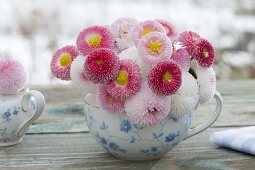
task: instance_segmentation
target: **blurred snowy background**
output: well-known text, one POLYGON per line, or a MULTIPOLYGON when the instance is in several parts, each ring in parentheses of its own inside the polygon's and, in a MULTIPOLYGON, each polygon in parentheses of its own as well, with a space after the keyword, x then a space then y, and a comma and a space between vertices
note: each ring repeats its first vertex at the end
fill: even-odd
POLYGON ((245 78, 255 78, 255 0, 213 0, 209 1, 201 0, 159 0, 155 1, 137 0, 71 0, 0 0, 0 58, 11 57, 20 61, 26 66, 29 72, 31 84, 47 84, 56 82, 51 75, 49 65, 51 57, 54 52, 57 48, 67 44, 75 44, 76 35, 84 28, 91 25, 100 24, 110 24, 119 17, 126 16, 135 17, 139 19, 150 19, 161 18, 172 22, 180 32, 189 29, 199 34, 213 43, 217 51, 217 57, 214 67, 217 73, 218 78, 224 79, 245 78))

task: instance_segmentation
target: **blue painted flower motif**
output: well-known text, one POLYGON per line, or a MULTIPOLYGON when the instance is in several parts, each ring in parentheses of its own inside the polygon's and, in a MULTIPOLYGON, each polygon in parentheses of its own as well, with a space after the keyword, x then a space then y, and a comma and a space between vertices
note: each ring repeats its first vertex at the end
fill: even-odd
POLYGON ((120 130, 126 132, 124 133, 128 133, 132 128, 132 125, 131 125, 129 120, 123 120, 120 125, 120 130))
POLYGON ((140 152, 146 154, 148 156, 156 156, 160 154, 162 152, 159 151, 157 147, 153 146, 149 149, 145 149, 147 150, 141 149, 140 152))
POLYGON ((2 118, 6 120, 8 123, 11 119, 10 118, 11 114, 9 109, 8 111, 7 111, 2 114, 2 118))
POLYGON ((172 116, 172 120, 175 122, 179 121, 178 120, 177 118, 173 117, 172 116))
POLYGON ((110 142, 109 145, 110 148, 115 151, 119 151, 120 150, 119 146, 115 143, 114 142, 110 142))
POLYGON ((107 144, 107 140, 105 138, 101 137, 100 140, 101 143, 103 144, 107 144))
POLYGON ((140 127, 134 124, 133 123, 134 128, 139 129, 143 129, 145 127, 140 127))
POLYGON ((13 115, 18 115, 19 112, 16 108, 13 112, 13 115))
POLYGON ((133 136, 131 136, 130 144, 131 144, 135 143, 136 138, 133 136))
POLYGON ((157 139, 163 136, 165 134, 163 132, 158 135, 155 133, 153 133, 153 139, 157 139))
POLYGON ((104 120, 100 126, 101 131, 102 130, 105 130, 109 127, 105 124, 104 120))
POLYGON ((151 150, 151 151, 156 152, 157 151, 157 147, 153 147, 152 145, 151 150))
POLYGON ((177 132, 179 133, 169 133, 169 135, 165 137, 165 141, 168 142, 172 142, 176 137, 180 136, 179 131, 177 132))

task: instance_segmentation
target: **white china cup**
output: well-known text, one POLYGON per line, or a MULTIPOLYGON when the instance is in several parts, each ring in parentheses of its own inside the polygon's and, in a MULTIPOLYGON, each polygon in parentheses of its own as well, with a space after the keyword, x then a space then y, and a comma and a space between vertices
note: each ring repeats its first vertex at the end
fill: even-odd
POLYGON ((0 94, 0 146, 9 146, 17 144, 21 142, 24 135, 28 130, 29 126, 40 116, 44 109, 45 105, 45 101, 44 96, 39 92, 34 90, 28 91, 30 90, 26 89, 17 94, 11 95, 6 95, 0 94))
POLYGON ((115 156, 121 159, 138 161, 141 160, 150 160, 157 159, 162 157, 181 141, 186 139, 203 131, 212 125, 217 119, 221 112, 222 108, 222 99, 220 94, 217 91, 214 96, 214 98, 216 101, 216 108, 212 115, 210 116, 208 120, 197 127, 190 129, 192 118, 193 113, 189 113, 177 119, 169 116, 159 124, 142 128, 138 127, 131 123, 127 115, 123 114, 113 114, 103 110, 98 104, 96 99, 95 94, 88 94, 85 99, 85 103, 84 106, 86 122, 90 132, 99 144, 105 148, 109 152, 115 156))

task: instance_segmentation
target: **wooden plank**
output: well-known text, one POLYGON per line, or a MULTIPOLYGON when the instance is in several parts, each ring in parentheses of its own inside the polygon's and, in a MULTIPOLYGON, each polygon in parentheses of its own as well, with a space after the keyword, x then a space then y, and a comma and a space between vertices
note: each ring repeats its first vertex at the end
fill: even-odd
MULTIPOLYGON (((63 86, 34 86, 30 89, 36 89, 42 92, 45 96, 47 104, 46 109, 42 116, 37 120, 28 133, 53 133, 76 132, 84 132, 89 131, 84 123, 83 106, 83 100, 84 96, 78 90, 74 90, 71 86, 61 85, 63 86)), ((222 95, 224 101, 224 105, 223 110, 221 115, 213 127, 234 126, 240 126, 255 125, 255 80, 237 80, 233 81, 218 81, 217 86, 218 90, 222 95)), ((214 108, 214 103, 209 103, 211 104, 201 105, 198 110, 194 114, 193 127, 205 121, 214 108)))
POLYGON ((222 130, 222 128, 211 128, 206 131, 198 135, 180 143, 177 147, 167 154, 162 159, 153 161, 141 162, 133 162, 120 160, 113 157, 109 154, 99 145, 96 142, 89 133, 57 134, 42 134, 26 135, 23 142, 19 145, 6 148, 0 148, 0 170, 11 168, 14 169, 24 169, 28 170, 41 169, 109 169, 113 170, 126 169, 136 169, 141 170, 146 169, 188 169, 192 170, 203 169, 222 169, 226 170, 233 169, 244 169, 249 170, 255 167, 254 157, 250 155, 222 148, 209 143, 209 137, 211 133, 218 130, 222 130))

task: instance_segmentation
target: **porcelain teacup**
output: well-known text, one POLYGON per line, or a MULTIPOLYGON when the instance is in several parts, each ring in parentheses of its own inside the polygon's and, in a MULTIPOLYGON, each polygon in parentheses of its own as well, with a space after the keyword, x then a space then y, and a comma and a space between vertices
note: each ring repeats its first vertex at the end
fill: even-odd
POLYGON ((220 94, 217 91, 214 96, 214 98, 216 101, 216 109, 208 120, 197 127, 192 129, 190 129, 192 118, 192 113, 188 113, 182 117, 176 118, 169 116, 159 124, 142 128, 135 125, 131 123, 129 119, 125 113, 116 115, 105 111, 101 108, 99 106, 96 99, 95 94, 88 94, 85 99, 85 104, 84 106, 86 122, 90 132, 99 144, 103 147, 109 152, 115 156, 122 159, 139 161, 137 160, 151 160, 161 158, 166 153, 170 151, 174 147, 181 141, 186 139, 203 131, 208 128, 211 124, 215 122, 221 112, 222 106, 222 99, 220 94))
POLYGON ((9 146, 17 144, 21 142, 24 135, 28 130, 29 126, 40 116, 44 109, 45 103, 44 96, 39 92, 34 90, 28 91, 30 90, 26 89, 16 94, 10 95, 6 95, 0 94, 0 146, 9 146))

